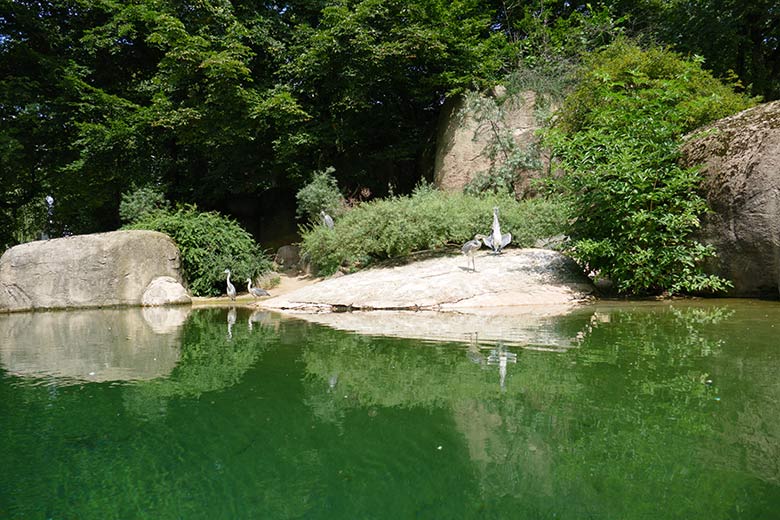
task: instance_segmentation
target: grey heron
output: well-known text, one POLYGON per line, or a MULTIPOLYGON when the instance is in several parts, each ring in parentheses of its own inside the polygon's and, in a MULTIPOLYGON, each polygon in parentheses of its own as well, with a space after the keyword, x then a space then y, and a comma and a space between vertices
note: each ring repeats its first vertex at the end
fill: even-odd
POLYGON ((511 241, 511 234, 509 233, 502 234, 498 218, 499 208, 494 206, 493 211, 493 216, 492 231, 490 236, 483 238, 484 244, 492 249, 494 254, 499 254, 503 248, 507 246, 511 241))
POLYGON ((323 221, 323 224, 329 229, 333 229, 334 227, 334 222, 333 218, 329 215, 328 215, 324 210, 320 212, 320 215, 323 221))
POLYGON ((229 269, 225 269, 224 273, 227 275, 226 282, 226 286, 227 296, 232 300, 236 300, 236 290, 230 280, 231 271, 229 269))
MULTIPOLYGON (((480 248, 482 244, 482 240, 486 239, 485 235, 476 234, 473 239, 465 243, 461 248, 461 252, 468 257, 470 257, 473 269, 473 271, 476 271, 474 260, 474 256, 480 248)), ((467 269, 468 267, 468 259, 467 261, 467 269)))
POLYGON ((247 290, 249 294, 256 298, 263 296, 270 296, 270 293, 263 289, 258 287, 252 287, 252 283, 251 278, 247 278, 246 283, 247 281, 247 290))

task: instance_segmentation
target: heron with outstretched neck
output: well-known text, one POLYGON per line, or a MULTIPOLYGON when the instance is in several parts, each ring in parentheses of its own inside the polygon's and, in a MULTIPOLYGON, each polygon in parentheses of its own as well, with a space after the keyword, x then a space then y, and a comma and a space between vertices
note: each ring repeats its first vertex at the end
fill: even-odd
POLYGON ((507 246, 511 241, 511 234, 509 233, 502 234, 498 217, 499 209, 498 207, 493 207, 493 219, 491 235, 483 238, 484 244, 492 249, 494 254, 500 254, 503 248, 507 246))
POLYGON ((476 272, 474 257, 476 253, 480 248, 482 244, 482 240, 486 238, 485 236, 480 234, 476 234, 473 239, 467 242, 462 246, 461 251, 463 254, 467 256, 467 269, 468 267, 468 258, 470 258, 472 265, 472 270, 476 272))
POLYGON ((236 290, 234 286, 230 280, 231 271, 229 269, 225 269, 224 273, 227 275, 226 282, 226 292, 228 297, 232 300, 236 300, 236 290))
POLYGON ((252 282, 251 278, 247 278, 246 283, 247 281, 247 292, 255 298, 255 299, 259 297, 266 296, 270 296, 270 293, 263 289, 258 287, 252 287, 252 282))

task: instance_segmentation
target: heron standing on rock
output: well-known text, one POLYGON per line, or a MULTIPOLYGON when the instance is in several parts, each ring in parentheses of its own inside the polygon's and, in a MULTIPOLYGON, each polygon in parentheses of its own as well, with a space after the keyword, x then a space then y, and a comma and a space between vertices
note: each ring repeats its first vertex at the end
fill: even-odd
MULTIPOLYGON (((476 234, 473 239, 467 242, 462 246, 461 250, 464 255, 471 258, 472 268, 473 266, 473 271, 476 271, 474 260, 474 257, 476 253, 480 248, 482 244, 482 240, 489 238, 480 234, 476 234)), ((467 260, 467 269, 468 267, 468 258, 467 260)))
POLYGON ((252 283, 251 278, 247 278, 246 283, 247 281, 247 290, 249 294, 256 298, 263 296, 270 296, 270 293, 263 289, 258 287, 252 287, 252 283))
POLYGON ((225 269, 224 273, 227 275, 226 284, 226 288, 227 296, 232 300, 236 300, 236 290, 230 280, 231 271, 229 269, 225 269))
POLYGON ((320 216, 322 217, 323 223, 328 229, 333 229, 334 227, 334 222, 333 218, 329 215, 328 215, 324 210, 320 212, 320 216))
POLYGON ((502 234, 498 218, 499 207, 493 207, 493 219, 491 235, 483 238, 484 244, 492 249, 494 254, 500 254, 503 248, 507 246, 511 241, 511 234, 509 233, 502 234))

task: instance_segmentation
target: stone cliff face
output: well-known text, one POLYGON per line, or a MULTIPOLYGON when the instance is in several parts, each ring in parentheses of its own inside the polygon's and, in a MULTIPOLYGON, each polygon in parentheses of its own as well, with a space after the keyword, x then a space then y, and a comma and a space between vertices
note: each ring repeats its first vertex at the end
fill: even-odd
POLYGON ((190 303, 190 298, 183 286, 180 270, 180 254, 174 242, 166 234, 150 231, 116 231, 116 232, 76 236, 22 244, 6 251, 0 258, 0 312, 50 308, 97 307, 124 305, 158 305, 172 303, 190 303))
MULTIPOLYGON (((508 98, 505 89, 497 86, 491 96, 483 97, 482 101, 491 105, 490 114, 478 113, 478 108, 468 107, 464 99, 460 97, 448 100, 442 110, 437 131, 434 182, 443 191, 460 191, 479 174, 484 174, 499 165, 504 158, 502 154, 491 153, 491 146, 498 135, 510 135, 523 151, 536 144, 538 140, 535 133, 541 126, 537 118, 537 94, 530 90, 508 98), (492 101, 503 97, 500 103, 492 101)), ((543 152, 540 157, 541 170, 524 170, 519 173, 515 189, 517 196, 521 198, 532 193, 529 181, 549 169, 549 157, 543 152)))
POLYGON ((718 257, 707 264, 708 271, 731 280, 735 284, 730 296, 779 298, 780 294, 780 102, 776 101, 755 107, 721 120, 688 136, 682 150, 682 163, 687 166, 702 164, 705 179, 703 188, 710 207, 714 211, 703 219, 701 240, 717 248, 718 257))

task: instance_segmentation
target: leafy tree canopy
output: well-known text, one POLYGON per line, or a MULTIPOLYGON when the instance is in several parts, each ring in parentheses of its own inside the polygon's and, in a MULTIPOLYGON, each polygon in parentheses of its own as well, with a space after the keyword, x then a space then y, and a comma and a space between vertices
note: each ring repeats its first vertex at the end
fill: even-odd
POLYGON ((55 198, 51 234, 116 229, 121 195, 134 185, 158 184, 172 201, 225 211, 236 196, 257 196, 272 188, 293 192, 307 181, 311 172, 333 166, 346 193, 365 186, 379 196, 391 191, 408 192, 429 169, 437 118, 444 96, 489 85, 517 68, 544 71, 548 77, 563 76, 583 53, 594 52, 621 32, 640 33, 685 53, 700 55, 719 78, 735 73, 747 90, 770 99, 780 96, 779 10, 768 0, 741 3, 734 0, 658 0, 593 2, 561 0, 507 2, 492 0, 294 0, 280 4, 234 0, 133 0, 0 0, 0 247, 31 238, 45 218, 44 196, 55 198))

